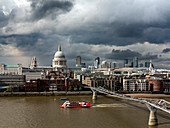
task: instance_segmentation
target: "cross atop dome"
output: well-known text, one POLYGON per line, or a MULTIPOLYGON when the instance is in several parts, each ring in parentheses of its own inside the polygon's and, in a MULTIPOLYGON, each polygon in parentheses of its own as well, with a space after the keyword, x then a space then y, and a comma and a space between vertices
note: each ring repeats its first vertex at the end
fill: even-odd
POLYGON ((61 51, 61 45, 58 46, 58 51, 61 51))

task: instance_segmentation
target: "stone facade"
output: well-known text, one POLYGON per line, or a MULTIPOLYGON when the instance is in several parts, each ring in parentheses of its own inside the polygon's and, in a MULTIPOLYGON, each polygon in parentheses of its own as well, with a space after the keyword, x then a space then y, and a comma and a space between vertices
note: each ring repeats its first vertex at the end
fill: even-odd
POLYGON ((12 65, 0 64, 0 74, 5 75, 9 75, 7 74, 12 75, 22 75, 22 65, 20 64, 12 65))

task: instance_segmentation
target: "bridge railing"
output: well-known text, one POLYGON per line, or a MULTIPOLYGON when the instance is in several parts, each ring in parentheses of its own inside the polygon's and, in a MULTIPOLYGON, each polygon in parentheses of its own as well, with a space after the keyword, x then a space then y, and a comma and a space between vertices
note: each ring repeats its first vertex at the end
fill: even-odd
POLYGON ((141 98, 137 98, 129 96, 123 95, 125 94, 121 94, 114 92, 113 92, 102 87, 90 87, 92 91, 93 90, 94 90, 101 93, 112 96, 123 99, 125 99, 133 101, 139 102, 143 104, 147 104, 153 107, 161 110, 165 112, 170 113, 170 102, 167 101, 163 99, 155 99, 141 98))
POLYGON ((145 99, 145 103, 146 103, 156 108, 166 112, 169 113, 170 113, 170 102, 167 101, 163 99, 145 99))

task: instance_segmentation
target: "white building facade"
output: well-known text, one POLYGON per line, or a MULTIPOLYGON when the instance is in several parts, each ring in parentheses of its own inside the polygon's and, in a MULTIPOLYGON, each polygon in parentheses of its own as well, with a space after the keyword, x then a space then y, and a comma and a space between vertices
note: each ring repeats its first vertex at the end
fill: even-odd
POLYGON ((123 91, 129 91, 127 92, 136 91, 148 91, 148 87, 149 85, 147 80, 145 79, 136 79, 130 78, 132 79, 127 78, 126 80, 124 77, 123 82, 123 91))
POLYGON ((21 64, 11 65, 4 64, 0 64, 0 74, 7 75, 22 75, 22 65, 21 64))
POLYGON ((64 54, 61 49, 61 46, 58 46, 58 51, 56 52, 52 61, 52 66, 55 71, 61 71, 65 72, 67 68, 67 61, 64 54))

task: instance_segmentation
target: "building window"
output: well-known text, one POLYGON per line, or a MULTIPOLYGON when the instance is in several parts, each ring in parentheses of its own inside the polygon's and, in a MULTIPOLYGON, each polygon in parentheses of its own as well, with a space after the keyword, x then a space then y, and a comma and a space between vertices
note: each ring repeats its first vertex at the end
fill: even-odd
POLYGON ((60 65, 63 65, 63 61, 60 61, 60 65))

